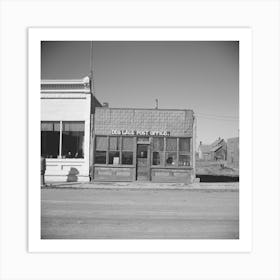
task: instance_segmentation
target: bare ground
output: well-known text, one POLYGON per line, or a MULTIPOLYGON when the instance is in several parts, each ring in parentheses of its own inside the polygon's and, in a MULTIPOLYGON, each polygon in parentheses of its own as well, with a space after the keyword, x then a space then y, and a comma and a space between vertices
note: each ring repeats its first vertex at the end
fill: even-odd
POLYGON ((235 239, 239 238, 239 191, 211 190, 160 190, 114 189, 65 189, 42 189, 41 194, 41 239, 48 239, 235 239))

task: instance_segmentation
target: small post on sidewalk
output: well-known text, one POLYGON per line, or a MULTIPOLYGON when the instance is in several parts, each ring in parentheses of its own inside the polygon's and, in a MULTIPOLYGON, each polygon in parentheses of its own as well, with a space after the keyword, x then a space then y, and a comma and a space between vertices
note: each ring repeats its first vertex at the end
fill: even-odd
POLYGON ((46 165, 46 161, 45 157, 41 156, 41 187, 44 186, 45 186, 45 180, 44 176, 45 176, 46 165))

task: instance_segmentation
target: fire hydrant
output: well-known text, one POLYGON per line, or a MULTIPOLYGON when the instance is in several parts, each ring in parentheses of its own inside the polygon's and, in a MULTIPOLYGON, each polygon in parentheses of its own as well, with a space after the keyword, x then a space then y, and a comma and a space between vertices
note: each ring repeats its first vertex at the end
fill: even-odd
POLYGON ((41 186, 44 186, 45 184, 45 177, 44 179, 46 168, 46 161, 45 157, 41 156, 41 186))

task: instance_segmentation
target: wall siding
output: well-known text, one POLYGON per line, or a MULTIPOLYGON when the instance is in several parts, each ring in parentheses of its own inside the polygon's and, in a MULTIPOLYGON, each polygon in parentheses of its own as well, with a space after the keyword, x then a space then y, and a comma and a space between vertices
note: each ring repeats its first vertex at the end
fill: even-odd
POLYGON ((41 93, 41 121, 85 121, 84 156, 84 160, 62 159, 46 159, 46 169, 45 178, 46 182, 58 181, 79 182, 89 182, 89 176, 90 134, 90 121, 91 99, 91 94, 71 94, 69 97, 65 94, 47 94, 41 93))
POLYGON ((190 110, 156 110, 134 109, 125 109, 103 108, 96 108, 95 123, 95 133, 97 134, 110 135, 112 130, 121 130, 125 129, 130 130, 138 130, 161 131, 170 131, 171 136, 182 136, 193 137, 193 112, 190 110))
MULTIPOLYGON (((131 109, 108 108, 96 108, 95 115, 95 135, 111 135, 112 130, 161 131, 170 131, 170 137, 191 137, 191 156, 193 156, 195 148, 195 124, 192 110, 167 110, 131 109)), ((194 168, 190 168, 186 169, 182 168, 157 168, 151 167, 150 178, 152 182, 176 182, 189 184, 193 182, 195 178, 194 168)), ((134 181, 136 178, 136 166, 129 168, 125 167, 99 166, 94 166, 94 180, 99 181, 134 181)), ((194 159, 192 159, 192 163, 194 164, 194 159)), ((136 157, 133 161, 136 162, 136 157)))

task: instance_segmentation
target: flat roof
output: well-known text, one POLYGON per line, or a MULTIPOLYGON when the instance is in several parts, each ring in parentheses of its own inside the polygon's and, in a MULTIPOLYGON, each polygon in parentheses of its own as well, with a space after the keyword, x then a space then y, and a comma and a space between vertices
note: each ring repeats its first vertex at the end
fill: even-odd
POLYGON ((157 108, 159 109, 153 108, 135 108, 119 107, 96 107, 99 109, 104 109, 121 110, 145 110, 162 111, 190 111, 193 113, 195 112, 191 109, 177 109, 161 108, 157 108))

